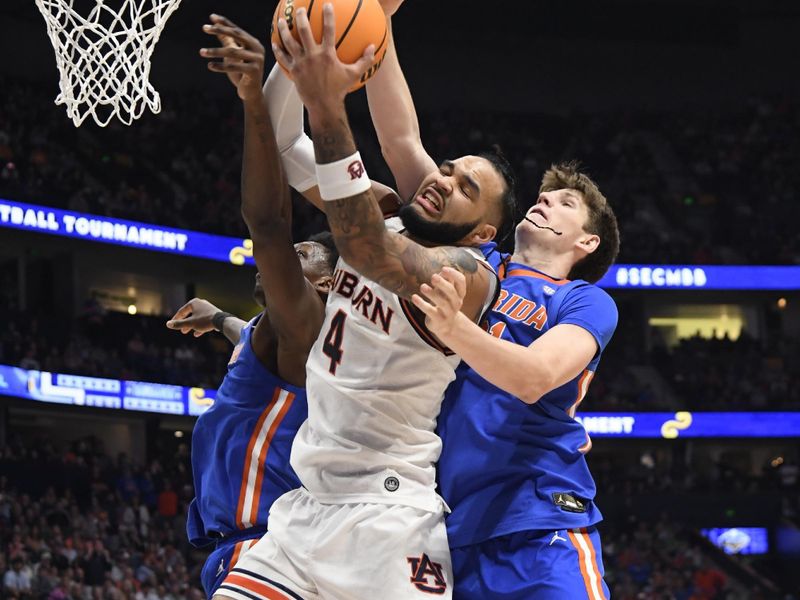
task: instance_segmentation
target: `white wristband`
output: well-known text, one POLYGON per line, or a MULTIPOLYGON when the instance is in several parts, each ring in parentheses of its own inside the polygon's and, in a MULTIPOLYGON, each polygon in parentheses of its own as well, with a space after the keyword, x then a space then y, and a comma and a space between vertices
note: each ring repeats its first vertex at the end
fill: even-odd
POLYGON ((332 163, 322 164, 316 164, 316 172, 321 198, 326 201, 332 201, 350 197, 365 192, 371 188, 371 182, 361 160, 360 153, 356 151, 353 155, 332 163))

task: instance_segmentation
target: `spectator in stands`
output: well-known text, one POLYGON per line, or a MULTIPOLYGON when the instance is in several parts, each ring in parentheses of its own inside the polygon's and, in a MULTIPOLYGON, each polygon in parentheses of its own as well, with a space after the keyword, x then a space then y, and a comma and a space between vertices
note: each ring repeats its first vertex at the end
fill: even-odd
POLYGON ((25 598, 30 596, 32 590, 30 569, 24 567, 24 561, 20 555, 16 555, 11 560, 11 566, 5 573, 3 579, 3 586, 4 592, 8 598, 25 598))

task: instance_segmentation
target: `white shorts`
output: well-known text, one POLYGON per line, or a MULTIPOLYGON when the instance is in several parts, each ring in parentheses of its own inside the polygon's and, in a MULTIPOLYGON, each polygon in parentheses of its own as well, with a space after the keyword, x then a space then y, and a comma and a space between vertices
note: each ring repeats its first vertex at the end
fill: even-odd
POLYGON ((269 519, 269 534, 261 538, 238 562, 218 590, 217 595, 238 600, 393 600, 438 597, 448 599, 452 597, 452 571, 443 515, 405 506, 368 503, 352 504, 320 504, 304 487, 283 495, 271 507, 269 519))

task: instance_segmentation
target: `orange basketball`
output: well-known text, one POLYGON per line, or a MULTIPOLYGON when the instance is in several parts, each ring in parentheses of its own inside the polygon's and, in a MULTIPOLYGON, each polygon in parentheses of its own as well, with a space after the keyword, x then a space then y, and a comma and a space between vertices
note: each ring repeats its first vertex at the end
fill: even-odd
POLYGON ((305 8, 315 40, 321 43, 323 27, 323 6, 327 1, 333 4, 336 26, 336 48, 339 59, 346 64, 351 64, 357 61, 370 44, 375 45, 375 58, 373 63, 361 77, 359 81, 350 91, 360 88, 376 73, 382 62, 387 50, 388 42, 387 20, 378 0, 280 0, 274 13, 271 30, 272 42, 283 48, 277 25, 279 17, 284 17, 294 38, 299 40, 295 22, 295 11, 299 8, 305 8))

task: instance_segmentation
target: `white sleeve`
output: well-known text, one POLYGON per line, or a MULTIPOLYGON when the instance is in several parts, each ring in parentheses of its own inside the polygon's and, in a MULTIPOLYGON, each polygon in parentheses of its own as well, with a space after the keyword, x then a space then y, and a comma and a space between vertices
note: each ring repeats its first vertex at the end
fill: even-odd
POLYGON ((289 184, 295 189, 302 192, 317 185, 314 150, 312 140, 304 133, 304 107, 293 83, 276 63, 272 69, 264 86, 264 93, 267 99, 270 116, 282 162, 289 184))

